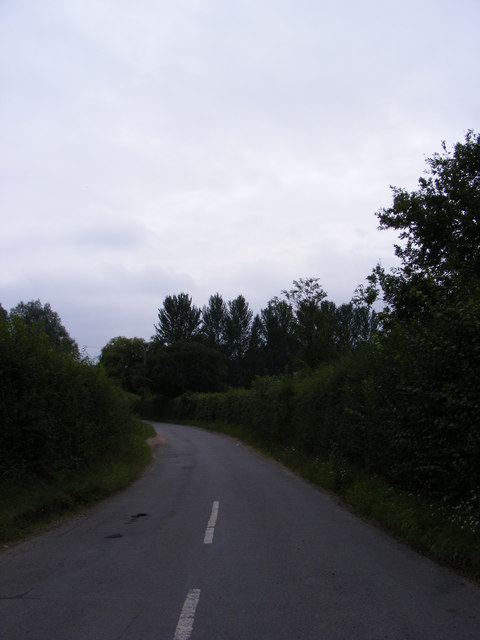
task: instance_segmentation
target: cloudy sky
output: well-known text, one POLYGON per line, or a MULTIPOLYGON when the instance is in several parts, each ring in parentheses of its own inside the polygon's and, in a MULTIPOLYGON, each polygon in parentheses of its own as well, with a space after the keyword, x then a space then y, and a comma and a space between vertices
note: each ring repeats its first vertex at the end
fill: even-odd
POLYGON ((256 312, 299 277, 318 277, 331 300, 347 303, 376 263, 393 264, 392 235, 377 230, 376 210, 391 203, 390 184, 414 190, 429 155, 464 138, 467 129, 479 130, 480 0, 343 0, 0 0, 0 301, 7 310, 19 302, 38 298, 50 303, 76 341, 94 355, 112 336, 150 337, 165 295, 188 291, 200 307, 218 290, 228 301, 242 293, 256 312))

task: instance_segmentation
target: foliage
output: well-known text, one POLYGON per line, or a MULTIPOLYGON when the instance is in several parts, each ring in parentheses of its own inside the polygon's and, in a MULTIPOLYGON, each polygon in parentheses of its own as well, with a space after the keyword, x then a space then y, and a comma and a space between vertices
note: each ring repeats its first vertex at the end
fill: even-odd
POLYGON ((428 167, 425 177, 419 178, 419 189, 411 193, 398 187, 393 187, 393 206, 379 210, 380 229, 393 229, 398 231, 402 243, 395 245, 395 253, 400 261, 400 265, 387 274, 379 264, 368 279, 370 284, 363 290, 364 298, 371 303, 381 293, 387 305, 387 311, 400 320, 408 319, 414 314, 427 314, 432 306, 448 304, 459 297, 478 296, 480 273, 480 135, 469 130, 463 144, 458 142, 450 152, 443 142, 443 155, 435 154, 427 160, 428 167))
POLYGON ((392 327, 382 342, 382 349, 378 356, 377 419, 382 419, 390 454, 383 459, 388 468, 383 469, 395 482, 408 489, 423 491, 455 501, 476 496, 476 508, 480 510, 480 404, 477 381, 480 370, 480 305, 472 301, 468 304, 438 310, 430 320, 409 325, 407 331, 401 322, 392 327))
POLYGON ((249 382, 244 365, 246 355, 250 345, 253 314, 244 296, 240 295, 238 297, 228 302, 227 307, 228 311, 225 319, 224 344, 224 351, 228 359, 229 373, 229 379, 230 383, 236 386, 240 386, 249 382))
POLYGON ((354 350, 363 344, 369 343, 373 340, 377 333, 378 327, 378 316, 376 312, 371 310, 368 305, 358 305, 351 302, 337 307, 336 312, 336 319, 334 333, 334 342, 341 351, 350 350, 354 350))
POLYGON ((170 397, 175 397, 187 391, 216 391, 224 388, 227 375, 227 363, 224 355, 217 350, 195 341, 180 341, 168 346, 153 343, 147 354, 147 367, 148 375, 151 381, 151 391, 170 397))
POLYGON ((294 281, 291 290, 283 292, 286 299, 275 297, 255 316, 244 296, 240 295, 226 303, 219 293, 211 295, 207 305, 200 311, 186 293, 166 297, 163 306, 159 311, 159 323, 152 341, 145 344, 146 360, 145 385, 140 384, 142 368, 140 351, 134 359, 135 385, 131 381, 131 370, 126 353, 120 354, 120 343, 117 337, 115 343, 106 345, 102 364, 109 362, 105 369, 127 390, 141 394, 144 400, 149 393, 171 397, 186 391, 215 391, 226 386, 250 386, 257 375, 277 375, 286 371, 297 371, 307 368, 313 369, 326 362, 332 362, 344 353, 372 340, 377 328, 374 313, 366 306, 347 304, 338 307, 326 298, 326 294, 315 277, 294 281), (191 357, 196 351, 199 361, 195 367, 191 357), (111 353, 115 362, 110 362, 111 353))
POLYGON ((202 334, 208 346, 215 347, 219 349, 223 349, 225 342, 225 329, 226 319, 228 312, 227 306, 220 294, 216 293, 209 298, 208 306, 204 306, 202 310, 202 334))
POLYGON ((274 296, 261 312, 261 334, 264 342, 265 362, 266 371, 271 375, 275 375, 284 372, 286 367, 292 367, 297 345, 296 338, 296 327, 294 314, 291 304, 274 296))
POLYGON ((244 296, 240 295, 238 297, 228 302, 228 310, 225 322, 225 347, 227 355, 231 360, 240 361, 245 355, 249 346, 251 326, 253 315, 244 296))
POLYGON ((166 345, 171 345, 178 342, 192 339, 198 335, 201 324, 201 310, 192 304, 192 298, 186 293, 180 293, 179 295, 167 296, 164 300, 162 308, 158 310, 158 317, 159 323, 155 326, 156 332, 154 339, 166 345))
POLYGON ((321 286, 317 278, 307 278, 292 282, 293 286, 289 291, 285 290, 281 292, 293 307, 295 315, 295 331, 299 347, 297 352, 298 362, 296 368, 308 367, 313 368, 323 362, 331 360, 335 354, 334 336, 335 328, 335 318, 336 308, 334 303, 326 300, 327 294, 321 286))
POLYGON ((52 346, 76 357, 79 357, 79 349, 77 343, 69 335, 57 313, 53 311, 49 303, 42 305, 41 301, 37 299, 26 303, 22 301, 10 310, 10 318, 21 318, 31 330, 44 335, 48 337, 49 341, 52 346))
POLYGON ((282 293, 297 312, 303 308, 317 308, 323 300, 327 297, 327 293, 323 289, 320 284, 318 278, 301 278, 298 280, 293 281, 293 287, 289 290, 282 290, 282 293))
POLYGON ((130 424, 130 410, 126 397, 105 375, 103 370, 86 361, 82 361, 62 349, 52 347, 51 337, 45 332, 33 330, 26 320, 15 313, 0 321, 0 480, 5 483, 17 483, 36 479, 48 481, 60 473, 79 471, 106 458, 110 450, 118 446, 130 424))
POLYGON ((108 376, 116 380, 122 388, 131 393, 141 393, 147 387, 146 368, 146 356, 147 344, 145 340, 141 338, 128 338, 119 336, 111 339, 102 349, 99 362, 104 368, 108 376))
POLYGON ((419 189, 411 193, 399 188, 393 188, 393 206, 379 211, 380 228, 399 230, 401 243, 394 247, 401 264, 388 274, 378 265, 369 278, 369 286, 363 291, 364 299, 372 300, 381 293, 387 305, 382 315, 384 330, 380 336, 377 354, 377 375, 376 420, 383 426, 388 444, 381 471, 403 486, 428 492, 454 502, 469 500, 480 511, 480 477, 478 473, 480 456, 480 430, 477 380, 480 373, 480 218, 480 136, 469 131, 463 143, 457 143, 450 153, 443 142, 443 152, 427 159, 427 172, 419 181, 419 189))
POLYGON ((333 446, 337 447, 342 443, 344 455, 361 458, 364 454, 365 434, 358 424, 367 424, 368 416, 361 414, 361 408, 365 405, 364 392, 351 393, 351 389, 368 374, 366 370, 368 359, 359 354, 349 355, 335 365, 327 365, 313 373, 298 375, 283 375, 257 378, 250 389, 232 389, 223 393, 209 394, 188 394, 175 400, 170 406, 171 418, 191 418, 210 421, 217 420, 248 427, 263 440, 277 444, 298 446, 303 451, 328 458, 333 446))
MULTIPOLYGON (((310 373, 257 378, 249 390, 233 389, 223 393, 209 394, 190 394, 182 396, 169 405, 168 417, 228 423, 245 427, 261 441, 283 446, 293 446, 306 455, 329 461, 341 468, 342 462, 381 476, 401 489, 430 496, 435 500, 446 500, 449 505, 468 504, 478 512, 480 439, 478 395, 475 391, 476 379, 468 379, 469 366, 464 366, 463 394, 451 395, 453 363, 442 371, 442 384, 432 388, 430 381, 443 356, 430 333, 419 333, 416 341, 409 343, 403 334, 390 334, 391 347, 380 350, 368 345, 310 373), (426 357, 431 349, 436 355, 434 359, 426 357), (419 356, 424 366, 417 366, 419 356)), ((465 354, 475 329, 469 319, 463 325, 465 354)), ((461 328, 451 326, 452 336, 461 328)), ((439 320, 440 326, 448 319, 439 320)))
POLYGON ((151 460, 152 450, 146 439, 155 435, 153 427, 140 422, 132 421, 117 446, 109 450, 107 459, 103 459, 100 464, 72 472, 59 473, 47 481, 37 479, 24 479, 21 484, 4 483, 0 484, 0 543, 17 540, 45 525, 77 511, 128 486, 139 474, 151 460))

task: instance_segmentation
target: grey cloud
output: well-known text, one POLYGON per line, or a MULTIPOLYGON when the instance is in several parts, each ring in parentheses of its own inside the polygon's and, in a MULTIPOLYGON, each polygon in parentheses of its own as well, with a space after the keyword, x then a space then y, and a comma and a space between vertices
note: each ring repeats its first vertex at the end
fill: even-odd
POLYGON ((375 210, 390 203, 389 183, 413 189, 424 167, 424 157, 439 149, 440 141, 457 142, 478 118, 478 88, 474 81, 480 48, 477 35, 480 8, 469 0, 390 3, 368 0, 362 4, 289 0, 228 4, 220 0, 181 0, 167 3, 60 0, 7 2, 0 8, 0 178, 1 182, 0 299, 6 306, 35 297, 51 303, 79 343, 95 345, 119 334, 148 336, 164 295, 188 290, 201 305, 217 290, 229 299, 241 293, 258 309, 298 277, 318 276, 332 299, 345 302, 379 258, 388 267, 394 238, 376 231, 375 210))
POLYGON ((148 231, 140 224, 133 221, 126 224, 119 223, 112 219, 108 225, 102 219, 99 225, 93 224, 75 235, 74 242, 84 246, 101 248, 103 251, 111 249, 116 250, 128 251, 141 250, 143 245, 149 241, 150 235, 148 231))

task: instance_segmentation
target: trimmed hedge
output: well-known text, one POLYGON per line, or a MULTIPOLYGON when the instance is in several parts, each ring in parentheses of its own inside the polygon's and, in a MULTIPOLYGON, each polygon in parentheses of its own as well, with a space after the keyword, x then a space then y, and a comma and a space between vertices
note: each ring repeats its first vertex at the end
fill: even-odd
POLYGON ((441 336, 426 328, 411 332, 393 332, 379 345, 348 354, 338 360, 313 372, 257 378, 250 389, 233 389, 223 393, 207 394, 187 393, 172 401, 165 412, 170 418, 237 425, 246 428, 259 440, 277 446, 293 447, 310 457, 333 461, 344 459, 351 465, 382 477, 400 489, 430 496, 480 512, 480 434, 478 376, 472 376, 472 371, 478 371, 479 350, 470 348, 475 337, 462 320, 462 339, 458 339, 458 326, 451 325, 452 335, 456 336, 445 356, 448 336, 445 331, 441 336))

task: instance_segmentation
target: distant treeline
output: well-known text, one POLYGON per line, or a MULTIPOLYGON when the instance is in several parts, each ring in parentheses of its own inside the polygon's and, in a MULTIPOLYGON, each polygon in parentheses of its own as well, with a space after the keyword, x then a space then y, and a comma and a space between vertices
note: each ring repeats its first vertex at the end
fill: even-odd
POLYGON ((115 337, 101 351, 100 362, 107 372, 130 392, 142 395, 151 393, 171 398, 188 391, 212 392, 240 386, 249 386, 256 377, 315 368, 326 362, 333 362, 343 353, 354 350, 371 341, 377 330, 377 316, 368 306, 350 303, 337 306, 328 300, 317 278, 295 280, 292 290, 283 292, 284 299, 274 297, 255 317, 243 295, 226 302, 218 292, 211 296, 207 305, 201 309, 195 306, 187 293, 167 296, 159 310, 155 334, 150 342, 137 338, 115 337))

